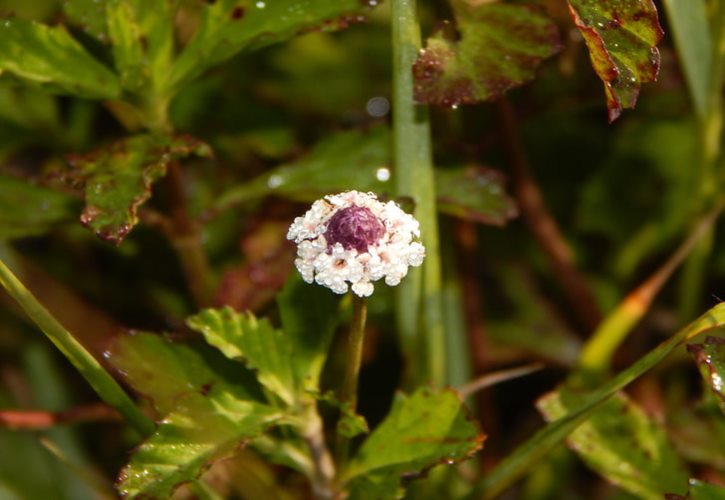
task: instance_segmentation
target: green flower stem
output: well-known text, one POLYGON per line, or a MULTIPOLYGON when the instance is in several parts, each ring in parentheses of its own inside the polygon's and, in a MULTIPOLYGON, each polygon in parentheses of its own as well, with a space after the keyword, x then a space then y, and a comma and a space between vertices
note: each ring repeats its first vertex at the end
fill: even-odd
POLYGON ((340 397, 341 402, 348 405, 350 410, 355 412, 357 404, 357 397, 358 381, 363 349, 365 327, 367 316, 367 304, 366 299, 353 294, 352 296, 353 304, 353 316, 346 351, 346 363, 344 377, 340 397))
POLYGON ((393 54, 393 148, 394 178, 398 196, 412 198, 415 203, 415 214, 421 225, 421 239, 426 248, 426 259, 422 270, 413 270, 396 290, 398 325, 402 346, 411 363, 409 384, 416 385, 427 380, 438 386, 445 385, 445 344, 443 320, 441 266, 429 116, 427 107, 415 105, 413 94, 413 83, 412 67, 421 47, 421 39, 415 0, 393 0, 391 17, 393 54))
POLYGON ((113 378, 100 364, 37 300, 30 292, 16 277, 1 259, 0 261, 0 283, 10 296, 16 300, 29 317, 47 336, 79 371, 103 401, 117 409, 122 416, 143 436, 149 436, 154 430, 154 423, 141 412, 127 394, 113 378))
MULTIPOLYGON (((361 364, 364 341, 364 335, 367 313, 367 303, 365 298, 352 294, 353 306, 353 315, 346 346, 344 376, 340 390, 339 397, 343 412, 355 413, 357 406, 358 381, 361 364)), ((336 448, 336 459, 339 467, 346 460, 349 446, 349 440, 338 433, 336 448)))

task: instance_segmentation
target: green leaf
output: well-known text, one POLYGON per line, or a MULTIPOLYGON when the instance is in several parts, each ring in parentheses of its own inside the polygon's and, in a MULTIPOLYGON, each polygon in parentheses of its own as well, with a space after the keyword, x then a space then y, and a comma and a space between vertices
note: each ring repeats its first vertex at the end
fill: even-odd
POLYGON ((301 201, 311 201, 331 193, 348 189, 354 189, 362 191, 373 191, 379 194, 392 191, 392 186, 388 179, 390 174, 390 133, 386 127, 377 127, 366 132, 355 130, 332 135, 318 142, 307 155, 297 162, 277 167, 250 182, 231 189, 222 195, 215 205, 216 210, 222 210, 231 205, 263 197, 271 194, 301 201))
POLYGON ((695 479, 690 479, 690 486, 689 493, 687 497, 690 500, 723 500, 725 497, 725 489, 724 487, 712 484, 695 479))
POLYGON ((688 351, 694 358, 706 383, 717 397, 720 405, 721 410, 725 413, 725 339, 720 337, 707 337, 703 344, 691 344, 687 346, 688 351))
MULTIPOLYGON (((364 132, 357 130, 332 135, 316 144, 308 155, 295 163, 279 166, 250 182, 233 188, 221 195, 215 206, 215 210, 223 210, 233 205, 270 195, 281 196, 295 200, 310 202, 329 194, 346 190, 371 191, 384 196, 393 192, 392 173, 390 166, 390 133, 388 127, 377 127, 364 132)), ((438 197, 438 209, 444 213, 477 222, 500 225, 516 215, 517 211, 513 200, 506 194, 503 176, 494 170, 474 166, 439 169, 435 172, 438 197)))
MULTIPOLYGON (((597 409, 588 420, 571 433, 567 440, 570 447, 593 469, 613 483, 640 498, 658 500, 666 493, 682 493, 687 489, 688 474, 677 455, 668 442, 664 430, 649 418, 641 408, 623 393, 618 393, 597 409)), ((565 415, 573 408, 580 404, 581 397, 566 390, 558 390, 547 395, 536 404, 548 422, 553 421, 565 415)))
POLYGON ((120 90, 117 77, 112 71, 96 60, 61 26, 50 27, 36 22, 19 19, 6 19, 0 23, 0 72, 6 71, 27 81, 48 86, 51 90, 87 98, 112 99, 119 96, 120 90))
POLYGON ((716 306, 691 323, 610 380, 580 399, 578 404, 564 416, 546 425, 502 461, 479 482, 467 498, 494 498, 499 495, 516 480, 533 467, 580 425, 588 419, 601 404, 665 358, 677 347, 688 340, 706 331, 723 326, 725 322, 725 303, 716 306))
POLYGON ((451 464, 468 458, 482 447, 484 437, 474 423, 470 420, 458 395, 451 390, 435 391, 423 387, 408 397, 402 395, 397 398, 389 414, 364 443, 343 472, 343 478, 349 486, 350 498, 397 498, 402 477, 410 478, 421 474, 437 464, 451 464))
POLYGON ((663 0, 679 57, 679 61, 685 75, 696 112, 699 116, 704 117, 708 113, 707 105, 709 84, 712 70, 712 41, 708 20, 705 0, 663 0))
POLYGON ((72 219, 74 211, 75 200, 64 194, 45 187, 33 184, 28 181, 0 174, 0 239, 8 239, 39 235, 44 233, 61 223, 72 219))
POLYGON ((136 450, 129 464, 120 472, 118 489, 122 495, 134 498, 138 496, 149 498, 168 498, 176 486, 197 478, 205 466, 212 461, 230 454, 243 443, 252 439, 277 422, 282 416, 276 409, 255 402, 239 400, 229 393, 212 388, 209 394, 190 393, 179 398, 176 409, 161 421, 156 432, 136 450))
POLYGON ((620 115, 623 108, 633 108, 636 103, 642 83, 654 82, 658 75, 660 59, 656 46, 663 36, 655 6, 652 0, 569 0, 570 12, 577 27, 585 40, 594 69, 604 84, 608 110, 609 122, 613 121, 620 115))
POLYGON ((471 221, 492 225, 503 226, 511 219, 517 216, 518 212, 515 201, 506 194, 504 190, 505 181, 503 175, 496 170, 474 166, 446 169, 438 169, 435 175, 438 207, 441 212, 471 221))
POLYGON ((116 68, 120 76, 122 86, 129 91, 135 92, 157 90, 167 75, 172 62, 174 48, 173 13, 169 0, 107 0, 106 7, 109 35, 113 45, 113 52, 116 68))
POLYGON ((460 39, 442 30, 427 40, 426 47, 415 62, 413 69, 415 81, 414 93, 416 101, 420 103, 448 106, 494 100, 502 96, 507 90, 521 85, 533 79, 536 69, 542 60, 556 53, 561 46, 556 25, 539 7, 533 5, 452 0, 451 4, 453 8, 460 39))
POLYGON ((156 334, 135 332, 130 335, 122 336, 117 338, 107 356, 108 361, 121 373, 125 381, 138 392, 150 398, 158 414, 162 416, 169 414, 176 408, 179 398, 191 392, 206 395, 213 389, 230 395, 237 399, 263 401, 263 395, 253 373, 246 371, 237 363, 230 361, 214 349, 203 345, 186 345, 156 334))
POLYGON ((119 244, 138 222, 138 209, 151 195, 151 187, 153 182, 164 176, 169 163, 191 155, 210 156, 211 152, 207 145, 188 136, 160 137, 149 135, 140 135, 118 141, 106 147, 81 156, 69 157, 68 161, 74 170, 67 175, 69 180, 84 187, 86 206, 81 216, 81 222, 103 239, 119 244))
POLYGON ((163 336, 147 333, 137 333, 118 338, 106 359, 122 373, 125 380, 138 391, 151 398, 159 415, 163 416, 156 431, 134 454, 128 466, 121 472, 119 489, 123 495, 141 495, 153 498, 167 498, 177 485, 195 479, 208 463, 229 454, 243 442, 253 439, 282 417, 277 410, 260 402, 264 398, 252 374, 207 346, 192 346, 173 342, 163 336))
POLYGON ((198 76, 207 69, 228 59, 243 50, 251 50, 287 39, 305 30, 316 28, 327 29, 346 26, 345 16, 357 15, 362 9, 362 3, 356 0, 219 0, 205 5, 201 21, 195 34, 178 58, 169 77, 168 88, 175 89, 198 76))
POLYGON ((327 355, 335 328, 338 322, 338 309, 339 297, 320 286, 304 283, 297 273, 293 273, 282 291, 278 294, 277 299, 286 343, 292 348, 292 367, 294 371, 298 390, 319 392, 319 380, 327 355))
POLYGON ((109 0, 65 0, 62 4, 63 13, 70 23, 79 28, 92 37, 104 43, 108 41, 108 33, 106 17, 106 6, 109 0))
POLYGON ((293 405, 298 400, 300 383, 295 370, 293 347, 286 335, 280 330, 275 330, 266 318, 257 319, 250 313, 238 313, 229 307, 219 309, 208 309, 187 319, 187 323, 189 327, 203 334, 208 343, 218 348, 230 359, 243 359, 249 367, 257 371, 259 382, 288 405, 293 405))

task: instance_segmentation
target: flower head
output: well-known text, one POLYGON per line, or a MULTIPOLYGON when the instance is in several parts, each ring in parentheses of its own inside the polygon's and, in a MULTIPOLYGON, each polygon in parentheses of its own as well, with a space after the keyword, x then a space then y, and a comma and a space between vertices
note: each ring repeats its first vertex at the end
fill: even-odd
POLYGON ((418 221, 392 201, 386 203, 380 202, 374 194, 348 191, 316 201, 304 215, 295 219, 286 236, 298 245, 297 257, 295 265, 307 283, 317 282, 340 294, 346 293, 350 287, 357 296, 370 296, 374 289, 373 282, 384 278, 386 284, 396 286, 407 273, 409 266, 421 266, 426 250, 418 240, 420 235, 418 221))

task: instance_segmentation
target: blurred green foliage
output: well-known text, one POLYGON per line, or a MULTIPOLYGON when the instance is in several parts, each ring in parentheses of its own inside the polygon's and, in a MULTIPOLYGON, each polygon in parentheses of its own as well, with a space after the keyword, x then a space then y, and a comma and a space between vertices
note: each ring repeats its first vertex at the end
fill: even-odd
MULTIPOLYGON (((438 1, 419 4, 427 50, 415 65, 417 99, 445 106, 431 110, 437 214, 441 229, 447 344, 450 351, 470 358, 446 369, 455 384, 513 365, 543 360, 547 368, 521 382, 511 381, 468 398, 475 426, 452 391, 425 388, 396 397, 417 357, 429 355, 396 339, 394 302, 388 289, 372 298, 358 410, 373 430, 366 441, 358 437, 341 479, 357 498, 389 497, 438 463, 457 463, 481 446, 480 426, 488 437, 484 452, 446 472, 429 471, 430 491, 487 494, 507 488, 517 498, 623 498, 621 488, 640 498, 687 493, 689 476, 725 484, 725 426, 722 413, 722 340, 691 344, 694 363, 670 342, 671 357, 642 358, 653 346, 725 298, 725 242, 716 216, 679 274, 665 283, 647 280, 706 215, 722 205, 725 177, 722 149, 724 0, 664 0, 658 15, 668 33, 660 44, 655 5, 639 0, 504 2, 438 1), (593 299, 600 319, 619 306, 634 310, 608 372, 614 382, 585 389, 570 385, 591 332, 570 292, 569 270, 593 299), (505 106, 484 102, 530 80, 505 96, 515 124, 507 126, 505 106), (540 419, 533 401, 562 384, 538 405, 551 423, 536 434, 540 419), (546 455, 567 437, 571 448, 546 455), (616 392, 637 378, 627 394, 616 392)), ((164 496, 245 440, 265 461, 241 453, 228 469, 215 464, 202 482, 224 498, 305 495, 316 466, 305 445, 305 427, 316 419, 305 412, 318 403, 327 422, 335 412, 326 394, 343 372, 340 343, 330 339, 340 314, 348 320, 350 303, 336 304, 326 290, 285 289, 293 255, 283 229, 313 200, 336 190, 370 190, 412 211, 423 201, 397 196, 391 121, 393 73, 390 2, 347 0, 42 0, 0 0, 0 257, 95 357, 114 367, 132 388, 148 398, 162 425, 124 470, 121 491, 164 496), (202 307, 228 305, 254 309, 241 323, 258 324, 266 334, 235 345, 237 332, 212 309, 189 324, 232 360, 199 343, 184 321, 202 307), (125 336, 126 328, 177 332, 167 338, 149 333, 125 336), (208 335, 209 323, 231 337, 208 335)), ((113 498, 112 484, 139 438, 115 422, 36 430, 0 428, 0 498, 113 498)), ((85 383, 24 325, 11 301, 3 299, 0 315, 0 427, 4 410, 60 412, 98 400, 85 383)), ((718 498, 723 489, 691 479, 689 498, 718 498)), ((177 491, 178 497, 205 490, 191 484, 177 491)), ((410 495, 425 498, 424 487, 410 495)))

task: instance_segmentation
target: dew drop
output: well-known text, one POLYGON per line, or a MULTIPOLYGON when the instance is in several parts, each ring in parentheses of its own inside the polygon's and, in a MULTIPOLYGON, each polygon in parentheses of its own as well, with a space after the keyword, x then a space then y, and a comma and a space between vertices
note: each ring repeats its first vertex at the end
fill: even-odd
POLYGON ((263 1, 257 1, 255 4, 256 7, 260 9, 264 9, 266 7, 266 3, 263 1))
POLYGON ((369 115, 375 117, 380 117, 384 116, 389 112, 390 108, 390 104, 388 100, 384 97, 378 96, 379 97, 374 97, 368 100, 366 104, 366 110, 369 115))
POLYGON ((277 174, 273 174, 268 178, 267 182, 267 186, 271 189, 275 189, 282 185, 284 181, 283 177, 281 175, 277 174))
POLYGON ((389 180, 391 176, 391 172, 389 168, 385 167, 381 167, 376 170, 376 174, 375 175, 378 181, 385 182, 389 180))

